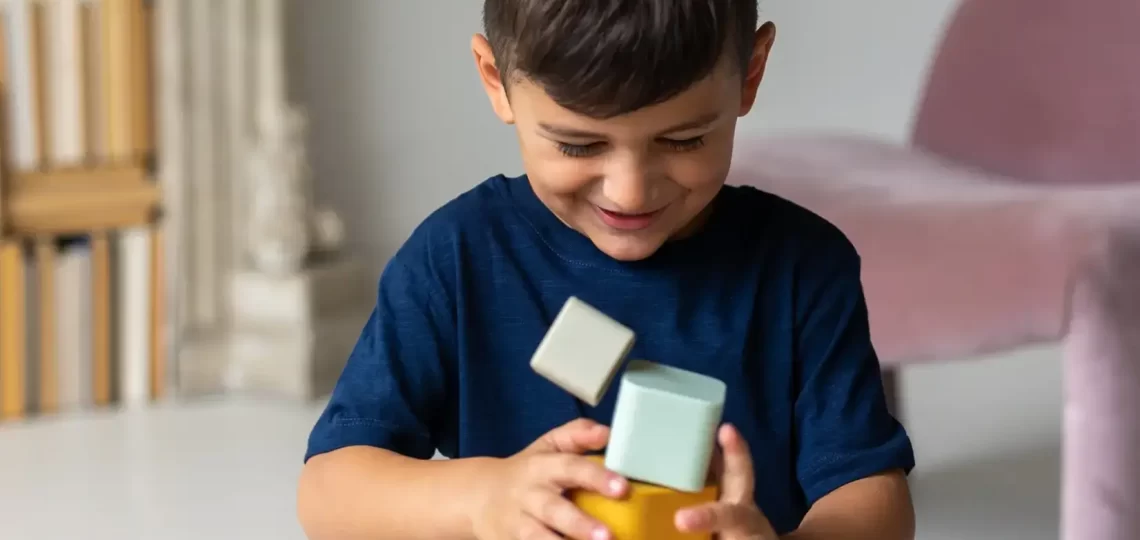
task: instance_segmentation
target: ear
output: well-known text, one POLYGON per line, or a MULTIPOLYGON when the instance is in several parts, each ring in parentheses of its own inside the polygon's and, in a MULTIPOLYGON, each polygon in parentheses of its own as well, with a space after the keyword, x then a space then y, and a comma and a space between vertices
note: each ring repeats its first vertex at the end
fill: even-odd
POLYGON ((747 72, 744 76, 740 116, 748 115, 755 103, 759 87, 764 75, 770 54, 776 35, 776 26, 771 22, 767 22, 758 29, 755 35, 755 42, 752 56, 747 72))
POLYGON ((504 123, 513 124, 515 120, 500 72, 497 67, 492 49, 487 39, 483 36, 478 34, 473 37, 471 46, 479 76, 495 113, 504 123))

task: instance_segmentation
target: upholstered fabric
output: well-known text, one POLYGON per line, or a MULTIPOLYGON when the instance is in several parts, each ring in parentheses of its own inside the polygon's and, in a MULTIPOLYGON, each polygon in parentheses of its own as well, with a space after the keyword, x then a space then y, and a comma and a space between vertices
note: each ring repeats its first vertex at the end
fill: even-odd
POLYGON ((1140 176, 1140 69, 1136 68, 1140 57, 1140 3, 1135 0, 964 0, 947 29, 945 38, 936 56, 915 124, 914 143, 921 148, 1023 181, 1067 184, 1077 182, 1084 183, 1135 182, 1140 176))
POLYGON ((1031 185, 949 162, 919 151, 850 137, 745 139, 734 163, 730 183, 753 185, 799 203, 832 221, 846 233, 863 257, 863 274, 874 343, 885 365, 896 366, 916 361, 949 360, 1045 341, 1067 340, 1065 364, 1065 487, 1063 512, 1065 540, 1134 540, 1140 537, 1140 184, 1105 187, 1075 187, 1031 185))
MULTIPOLYGON (((1097 193, 1090 197, 1077 196, 1060 187, 1050 196, 1053 208, 1067 207, 1072 213, 1049 221, 1063 237, 1077 215, 1084 238, 1079 258, 1069 260, 1076 272, 1067 281, 1076 287, 1068 298, 1070 323, 1066 334, 1064 491, 1062 505, 1062 536, 1067 540, 1120 540, 1140 538, 1140 244, 1136 230, 1123 223, 1140 218, 1140 204, 1115 184, 1140 186, 1140 68, 1140 3, 1133 0, 964 0, 951 22, 935 59, 915 126, 915 147, 1018 181, 1058 186, 1088 185, 1097 193)), ((1056 275, 1057 268, 1045 268, 1025 262, 1017 266, 1020 272, 1056 275)), ((1069 247, 1059 241, 1058 256, 1069 247)))
POLYGON ((1072 305, 1072 321, 1067 338, 1064 369, 1065 390, 1063 463, 1062 536, 1065 540, 1124 540, 1140 538, 1140 234, 1121 230, 1104 238, 1100 254, 1085 266, 1072 305))

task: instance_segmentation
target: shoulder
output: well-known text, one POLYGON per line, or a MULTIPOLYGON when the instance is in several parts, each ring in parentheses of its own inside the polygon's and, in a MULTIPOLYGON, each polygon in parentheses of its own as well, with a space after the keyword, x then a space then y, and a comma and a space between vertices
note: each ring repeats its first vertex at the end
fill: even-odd
POLYGON ((799 265, 801 270, 808 270, 823 261, 842 262, 846 264, 858 264, 859 256, 854 245, 842 230, 824 217, 801 205, 785 198, 750 186, 725 186, 725 197, 733 225, 741 234, 745 243, 763 243, 776 249, 784 260, 812 263, 806 266, 799 265))
MULTIPOLYGON (((789 293, 788 305, 794 326, 802 328, 810 322, 837 317, 863 302, 860 256, 855 246, 840 228, 816 212, 785 198, 750 187, 743 187, 737 195, 751 211, 752 218, 758 225, 749 229, 750 241, 768 248, 757 251, 765 266, 774 265, 776 271, 765 275, 775 276, 773 284, 777 284, 789 293)), ((832 320, 837 328, 843 325, 832 320)))
POLYGON ((419 280, 450 284, 458 279, 457 272, 465 260, 482 260, 489 256, 495 247, 510 244, 510 235, 516 234, 521 220, 509 193, 512 179, 499 175, 487 179, 450 200, 429 214, 416 226, 387 263, 385 273, 419 280))
POLYGON ((496 230, 509 226, 514 210, 510 198, 506 192, 510 180, 502 176, 495 176, 481 182, 469 190, 460 194, 433 211, 417 225, 395 254, 395 260, 413 262, 424 257, 434 258, 459 247, 480 247, 478 240, 496 230))

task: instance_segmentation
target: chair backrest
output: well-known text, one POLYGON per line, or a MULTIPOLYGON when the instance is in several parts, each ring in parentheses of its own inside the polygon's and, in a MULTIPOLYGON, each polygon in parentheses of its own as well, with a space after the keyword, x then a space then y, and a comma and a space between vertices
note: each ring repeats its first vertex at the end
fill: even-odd
POLYGON ((968 164, 1024 181, 1071 184, 1140 182, 1140 3, 1136 0, 964 0, 949 24, 931 70, 914 128, 913 143, 919 148, 968 164))

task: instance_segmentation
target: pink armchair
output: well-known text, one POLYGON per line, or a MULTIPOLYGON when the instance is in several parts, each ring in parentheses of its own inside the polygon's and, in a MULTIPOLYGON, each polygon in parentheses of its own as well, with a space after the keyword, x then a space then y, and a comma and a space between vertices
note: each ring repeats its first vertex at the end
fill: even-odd
POLYGON ((788 137, 741 141, 730 182, 754 185, 799 203, 823 215, 845 231, 861 253, 873 336, 883 364, 888 389, 893 388, 893 370, 912 362, 946 360, 1048 341, 1061 342, 1065 359, 1062 531, 1064 540, 1135 540, 1140 538, 1140 60, 1140 3, 1133 0, 964 0, 951 22, 933 65, 909 148, 849 137, 788 137))

